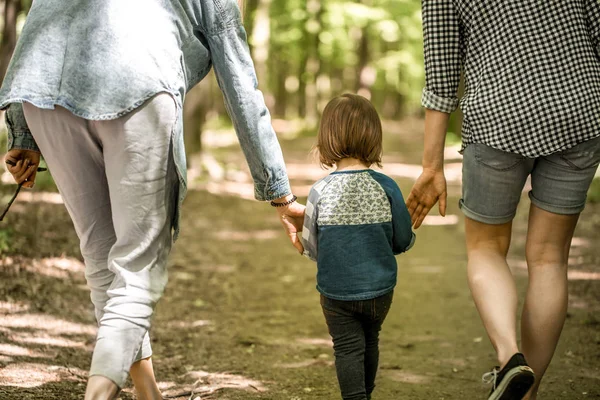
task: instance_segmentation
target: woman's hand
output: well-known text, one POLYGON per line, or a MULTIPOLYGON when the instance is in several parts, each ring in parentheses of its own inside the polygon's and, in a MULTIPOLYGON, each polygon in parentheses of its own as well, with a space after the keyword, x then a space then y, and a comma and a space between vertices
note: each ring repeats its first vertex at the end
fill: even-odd
POLYGON ((407 199, 407 207, 411 216, 411 220, 415 229, 419 228, 432 207, 439 201, 439 211, 442 216, 446 215, 447 185, 443 169, 424 169, 422 173, 415 183, 407 199))
POLYGON ((30 150, 13 149, 8 151, 5 157, 5 161, 8 170, 12 175, 17 184, 22 184, 23 187, 32 188, 34 185, 38 167, 40 163, 40 153, 30 150))
MULTIPOLYGON (((294 247, 302 254, 304 249, 300 239, 304 221, 305 206, 296 202, 294 202, 286 206, 276 208, 281 222, 294 247)), ((283 203, 289 200, 293 196, 289 195, 280 199, 275 200, 275 202, 283 203)))

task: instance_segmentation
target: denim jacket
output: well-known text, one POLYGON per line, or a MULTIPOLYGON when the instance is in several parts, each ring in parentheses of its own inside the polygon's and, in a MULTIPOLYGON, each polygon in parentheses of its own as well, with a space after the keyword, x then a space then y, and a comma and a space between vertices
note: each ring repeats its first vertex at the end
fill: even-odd
POLYGON ((182 106, 186 92, 203 79, 213 67, 255 184, 255 197, 259 200, 271 200, 291 193, 279 142, 271 126, 270 115, 261 92, 257 88, 257 79, 247 44, 246 35, 236 0, 34 0, 0 91, 0 108, 8 108, 6 115, 10 148, 38 150, 24 117, 21 103, 26 101, 40 108, 51 109, 58 105, 85 119, 96 120, 116 119, 137 108, 154 95, 163 92, 170 93, 177 104, 179 117, 173 129, 173 150, 180 180, 180 206, 186 194, 186 163, 183 137, 182 106))

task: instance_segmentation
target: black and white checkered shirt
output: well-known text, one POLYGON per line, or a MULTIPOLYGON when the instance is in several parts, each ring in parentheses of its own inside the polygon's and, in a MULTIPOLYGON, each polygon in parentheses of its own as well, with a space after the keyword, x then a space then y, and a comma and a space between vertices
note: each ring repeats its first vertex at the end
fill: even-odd
POLYGON ((482 143, 501 150, 520 154, 527 157, 537 157, 557 152, 600 135, 600 0, 422 0, 426 81, 422 102, 424 107, 448 113, 453 112, 459 104, 457 96, 461 72, 464 68, 466 88, 460 106, 464 114, 463 129, 463 150, 469 143, 482 143))

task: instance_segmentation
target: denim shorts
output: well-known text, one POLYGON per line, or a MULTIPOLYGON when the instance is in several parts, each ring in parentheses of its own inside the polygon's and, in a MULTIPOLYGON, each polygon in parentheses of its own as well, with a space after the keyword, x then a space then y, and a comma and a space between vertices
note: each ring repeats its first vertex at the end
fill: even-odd
POLYGON ((560 152, 536 158, 527 158, 515 153, 509 153, 478 143, 468 145, 463 154, 463 185, 460 206, 463 212, 469 219, 488 224, 501 224, 509 222, 514 218, 519 201, 528 176, 531 175, 531 190, 528 195, 534 205, 548 212, 565 215, 579 214, 585 207, 588 190, 600 162, 600 136, 560 152))

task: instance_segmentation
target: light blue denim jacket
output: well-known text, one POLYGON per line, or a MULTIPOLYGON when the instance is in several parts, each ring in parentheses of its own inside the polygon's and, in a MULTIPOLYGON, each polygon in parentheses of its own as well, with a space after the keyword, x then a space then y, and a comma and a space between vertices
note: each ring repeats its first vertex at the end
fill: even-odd
POLYGON ((26 101, 40 108, 52 109, 57 104, 86 119, 95 120, 115 119, 133 110, 158 93, 165 92, 172 95, 180 112, 173 133, 173 150, 180 180, 180 206, 186 194, 186 163, 183 137, 182 106, 186 92, 203 79, 213 66, 229 112, 255 182, 255 197, 259 200, 270 200, 284 196, 291 192, 279 143, 271 125, 270 115, 261 92, 257 88, 257 80, 238 6, 235 0, 34 0, 0 92, 0 108, 9 107, 6 114, 10 148, 38 150, 23 115, 21 102, 26 101))

